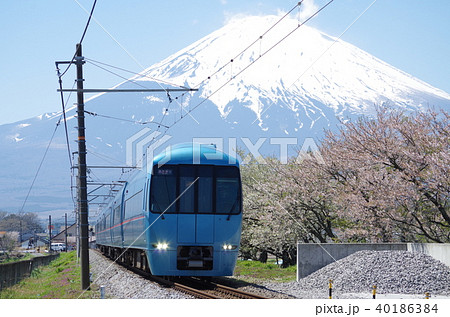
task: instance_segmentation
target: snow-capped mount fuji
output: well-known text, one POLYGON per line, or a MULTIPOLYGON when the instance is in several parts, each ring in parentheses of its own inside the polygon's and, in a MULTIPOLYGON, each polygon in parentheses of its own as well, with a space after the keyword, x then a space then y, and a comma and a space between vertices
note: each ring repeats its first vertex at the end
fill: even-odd
POLYGON ((279 16, 254 16, 234 20, 227 25, 147 69, 144 74, 151 78, 158 78, 189 87, 201 87, 201 98, 209 98, 218 108, 222 117, 226 119, 232 111, 241 111, 237 108, 245 107, 253 112, 258 125, 263 129, 272 128, 272 132, 278 128, 273 125, 273 119, 265 113, 274 106, 290 110, 290 114, 296 118, 296 122, 289 126, 291 133, 303 127, 312 128, 317 121, 325 121, 326 127, 335 122, 329 110, 336 116, 343 118, 348 116, 364 114, 373 114, 374 106, 387 102, 413 110, 419 110, 425 106, 448 104, 450 95, 425 83, 414 77, 391 66, 371 55, 344 41, 329 36, 304 24, 277 46, 273 46, 298 26, 298 19, 285 19, 268 33, 261 37, 265 30, 279 20, 279 16), (238 54, 251 44, 255 43, 242 54, 238 54), (220 89, 226 82, 230 83, 220 89))
MULTIPOLYGON (((263 140, 259 153, 280 155, 280 138, 291 138, 288 142, 292 150, 292 139, 298 139, 297 146, 301 146, 304 138, 313 137, 319 142, 325 128, 334 130, 340 119, 373 114, 375 106, 385 102, 395 106, 417 111, 427 106, 449 107, 450 95, 423 82, 389 65, 348 43, 339 40, 304 25, 267 53, 270 48, 298 25, 298 20, 286 18, 268 33, 263 33, 280 18, 276 16, 258 16, 232 20, 225 26, 147 69, 139 75, 114 88, 172 88, 178 85, 199 89, 196 93, 170 93, 170 98, 164 93, 109 93, 96 96, 85 102, 86 110, 98 116, 86 114, 86 136, 88 151, 88 165, 126 165, 127 140, 146 127, 150 131, 133 144, 143 147, 149 143, 148 135, 154 133, 171 137, 155 150, 161 151, 165 146, 180 142, 189 142, 196 138, 224 138, 223 147, 226 152, 236 139, 236 146, 248 151, 247 145, 263 140), (158 85, 153 78, 161 80, 158 85)), ((55 112, 15 123, 0 126, 0 160, 5 168, 0 170, 0 210, 18 211, 21 207, 61 113, 55 112)), ((74 208, 70 192, 70 169, 63 125, 60 125, 25 206, 25 211, 66 211, 74 208)), ((90 169, 89 179, 95 181, 127 180, 130 171, 90 169)), ((67 113, 72 152, 76 151, 75 111, 73 106, 67 113)), ((94 211, 97 200, 93 200, 89 208, 94 211)), ((85 88, 93 87, 86 77, 85 88)))

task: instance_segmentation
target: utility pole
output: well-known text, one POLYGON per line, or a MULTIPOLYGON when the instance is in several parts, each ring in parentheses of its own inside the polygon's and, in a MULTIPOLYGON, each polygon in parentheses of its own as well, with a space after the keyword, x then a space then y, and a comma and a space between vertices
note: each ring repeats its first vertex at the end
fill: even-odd
MULTIPOLYGON (((77 70, 77 112, 78 134, 78 165, 75 167, 78 168, 77 187, 77 207, 78 211, 77 224, 77 233, 79 237, 77 240, 77 250, 81 264, 81 282, 83 290, 90 290, 89 260, 89 236, 88 209, 87 176, 85 126, 84 93, 111 92, 167 92, 198 91, 198 89, 181 88, 171 89, 83 89, 83 65, 85 62, 82 53, 82 47, 80 43, 76 45, 75 63, 77 70)), ((73 61, 65 61, 63 62, 56 62, 58 73, 59 74, 58 64, 71 64, 73 61)), ((60 89, 56 90, 59 92, 73 92, 73 89, 62 89, 62 84, 60 89)))
POLYGON ((49 233, 49 252, 53 251, 51 249, 51 242, 52 230, 51 219, 51 215, 49 215, 49 223, 48 227, 49 233))
POLYGON ((86 152, 85 129, 84 97, 83 88, 83 70, 84 58, 82 55, 82 48, 81 44, 77 44, 75 61, 77 72, 77 106, 78 140, 78 196, 78 214, 80 226, 80 250, 81 272, 81 284, 83 290, 87 290, 90 289, 89 259, 88 222, 88 208, 87 185, 87 175, 86 152))
POLYGON ((67 231, 67 213, 65 213, 65 252, 69 251, 66 249, 68 249, 67 236, 68 236, 67 231))

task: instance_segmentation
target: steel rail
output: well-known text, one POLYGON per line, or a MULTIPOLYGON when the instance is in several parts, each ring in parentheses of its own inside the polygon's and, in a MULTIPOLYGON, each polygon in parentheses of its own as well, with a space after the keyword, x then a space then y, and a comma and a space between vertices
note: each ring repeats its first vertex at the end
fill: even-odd
POLYGON ((267 299, 267 298, 259 295, 246 292, 227 286, 193 277, 180 277, 176 278, 155 276, 148 272, 133 266, 128 265, 122 261, 116 260, 116 263, 125 267, 131 271, 147 279, 169 287, 181 292, 194 296, 195 298, 206 299, 220 299, 229 298, 248 299, 267 299), (223 293, 226 296, 222 296, 223 293))

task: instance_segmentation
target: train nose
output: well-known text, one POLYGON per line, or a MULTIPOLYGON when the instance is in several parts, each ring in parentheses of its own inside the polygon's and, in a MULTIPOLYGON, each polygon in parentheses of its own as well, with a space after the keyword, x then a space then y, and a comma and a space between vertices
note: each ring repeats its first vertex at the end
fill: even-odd
POLYGON ((189 257, 193 259, 198 259, 202 258, 202 251, 201 247, 191 247, 189 251, 189 257))
POLYGON ((177 270, 213 270, 213 248, 210 246, 178 246, 177 251, 177 270))

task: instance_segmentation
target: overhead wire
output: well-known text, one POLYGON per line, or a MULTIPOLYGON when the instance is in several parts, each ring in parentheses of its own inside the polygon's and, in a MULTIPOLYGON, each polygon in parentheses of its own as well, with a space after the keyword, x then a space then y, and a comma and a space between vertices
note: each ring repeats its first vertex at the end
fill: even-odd
MULTIPOLYGON (((290 86, 286 89, 287 91, 292 88, 297 81, 301 78, 320 60, 340 39, 365 13, 374 5, 377 0, 374 0, 371 4, 354 19, 338 37, 317 57, 301 74, 290 86)), ((275 101, 272 101, 270 105, 262 112, 260 116, 262 116, 274 103, 275 105, 275 101)), ((254 124, 257 120, 258 122, 258 117, 251 123, 254 124)), ((285 103, 285 102, 282 98, 281 101, 285 103)))
POLYGON ((227 66, 229 65, 240 56, 243 54, 255 44, 261 40, 262 40, 265 35, 269 32, 284 19, 291 14, 293 10, 300 6, 303 1, 304 0, 302 0, 299 2, 290 10, 275 23, 261 35, 254 41, 250 44, 234 57, 232 58, 226 63, 219 68, 213 73, 196 85, 193 87, 197 87, 207 80, 208 80, 227 66))
MULTIPOLYGON (((73 164, 71 154, 70 145, 68 135, 67 121, 66 114, 63 92, 62 78, 67 72, 70 68, 74 62, 77 53, 75 52, 71 60, 65 70, 61 74, 58 64, 56 62, 58 81, 60 90, 60 94, 63 114, 66 138, 66 142, 68 151, 70 165, 72 168, 73 164)), ((86 24, 79 43, 81 45, 84 39, 86 34, 93 14, 97 1, 98 0, 94 0, 94 2, 91 10, 86 24)), ((68 100, 70 98, 70 94, 69 96, 68 100)))
MULTIPOLYGON (((80 40, 78 43, 81 45, 84 39, 91 21, 93 14, 97 1, 98 0, 94 0, 91 10, 89 14, 89 17, 86 24, 80 40)), ((76 57, 77 53, 75 52, 70 62, 65 70, 60 76, 61 77, 63 77, 67 72, 70 68, 74 61, 76 57)), ((78 3, 78 1, 76 0, 75 1, 78 3)))
MULTIPOLYGON (((182 110, 183 104, 178 101, 179 97, 172 98, 168 89, 161 86, 160 82, 173 86, 175 86, 184 89, 190 89, 184 86, 175 84, 162 80, 143 74, 137 73, 120 68, 115 66, 100 62, 90 59, 86 59, 89 63, 93 65, 120 78, 126 80, 122 84, 129 82, 134 84, 142 88, 146 89, 147 87, 139 83, 132 78, 130 79, 122 76, 118 74, 99 65, 98 64, 128 72, 134 74, 134 75, 151 79, 158 83, 158 84, 166 94, 170 103, 174 101, 179 105, 182 110)), ((191 115, 192 119, 198 124, 200 123, 191 115)))
MULTIPOLYGON (((95 21, 107 35, 123 50, 137 65, 145 71, 146 68, 127 50, 126 49, 118 40, 114 38, 111 33, 107 31, 105 27, 94 17, 93 16, 94 23, 95 21)), ((160 87, 163 90, 168 94, 169 94, 168 90, 161 85, 159 81, 155 80, 155 81, 160 87)), ((88 12, 77 0, 74 0, 87 14, 88 12)), ((199 122, 193 118, 197 123, 199 122)), ((90 18, 92 14, 92 10, 90 16, 90 18)))
MULTIPOLYGON (((316 16, 329 5, 335 0, 331 0, 325 4, 314 13, 301 23, 300 23, 291 31, 268 49, 262 53, 260 53, 260 56, 251 62, 245 67, 238 72, 218 88, 207 96, 200 102, 196 105, 190 109, 185 112, 189 114, 194 111, 224 87, 230 82, 245 71, 282 42, 310 20, 316 16)), ((260 40, 262 36, 253 42, 232 59, 227 63, 219 68, 220 69, 216 71, 212 74, 216 74, 222 69, 231 63, 256 43, 260 40)), ((270 31, 295 9, 304 1, 300 1, 286 14, 282 17, 266 31, 263 34, 263 36, 267 34, 270 31)), ((153 139, 148 143, 151 144, 157 137, 161 138, 164 137, 169 129, 175 125, 185 117, 181 116, 177 121, 177 119, 169 126, 165 130, 162 134, 153 137, 153 139)), ((200 84, 210 79, 213 75, 210 75, 200 83, 200 84)), ((184 93, 179 96, 175 98, 183 97, 186 93, 184 93)), ((163 115, 161 122, 164 120, 165 115, 163 115)), ((145 158, 141 158, 142 161, 145 158)))
POLYGON ((105 118, 117 120, 125 122, 129 122, 131 123, 143 125, 152 124, 160 125, 164 127, 169 127, 161 124, 163 123, 159 123, 152 121, 140 121, 132 120, 105 115, 100 114, 84 110, 84 112, 92 116, 96 116, 105 118))
MULTIPOLYGON (((136 76, 150 79, 154 81, 158 81, 162 83, 170 85, 176 87, 187 89, 189 89, 188 87, 181 85, 176 84, 156 78, 153 77, 146 74, 128 70, 123 68, 112 65, 102 62, 94 60, 89 58, 85 58, 86 61, 98 67, 99 66, 95 64, 98 64, 118 70, 129 73, 136 76)), ((128 81, 130 81, 134 82, 134 79, 130 79, 124 78, 128 81)), ((116 73, 110 72, 116 75, 120 77, 120 75, 115 74, 116 73)), ((102 68, 103 69, 107 71, 106 69, 102 68)))
MULTIPOLYGON (((323 6, 302 23, 295 28, 264 52, 259 54, 261 55, 251 62, 245 67, 239 71, 217 89, 207 96, 193 108, 186 110, 186 114, 188 114, 192 117, 191 113, 203 104, 230 82, 245 71, 259 60, 265 55, 291 35, 302 26, 318 14, 335 0, 331 0, 323 6)), ((207 80, 209 80, 212 76, 231 63, 255 44, 259 41, 270 31, 296 8, 300 6, 303 0, 296 4, 293 8, 280 19, 266 31, 247 47, 219 69, 195 86, 197 87, 207 80)), ((145 68, 112 36, 94 17, 94 20, 123 50, 142 68, 145 68)), ((165 126, 166 130, 159 137, 163 137, 169 129, 183 119, 182 115, 180 119, 176 120, 169 126, 165 126)), ((155 82, 164 90, 165 90, 169 99, 169 106, 173 99, 165 88, 157 81, 155 82)), ((169 107, 168 106, 162 116, 158 129, 159 130, 166 115, 169 107)), ((186 93, 184 93, 174 99, 179 105, 178 98, 183 97, 186 93)), ((77 0, 75 1, 82 7, 77 0)), ((150 143, 157 137, 155 136, 150 143)), ((193 119, 198 123, 198 120, 193 119)))
MULTIPOLYGON (((66 112, 66 106, 68 102, 70 99, 72 93, 70 93, 69 98, 68 96, 67 101, 64 101, 64 98, 62 90, 62 80, 60 76, 58 76, 59 78, 60 93, 62 109, 62 114, 64 121, 65 134, 67 151, 68 151, 69 162, 71 167, 73 166, 70 145, 69 140, 67 123, 66 112)), ((76 83, 76 81, 75 80, 72 89, 73 89, 76 83)), ((56 70, 59 72, 59 69, 56 70)))
MULTIPOLYGON (((189 110, 187 112, 188 115, 195 110, 208 100, 234 79, 245 71, 273 49, 285 40, 301 27, 317 15, 335 0, 331 0, 325 4, 301 23, 300 23, 291 31, 283 37, 273 45, 265 51, 258 57, 243 68, 219 87, 207 96, 200 102, 189 110)), ((159 137, 161 137, 173 126, 183 119, 185 117, 181 117, 181 118, 177 120, 171 125, 167 128, 164 134, 159 137)), ((286 17, 285 15, 264 33, 264 34, 273 29, 273 27, 286 17)), ((302 1, 295 6, 288 12, 292 12, 296 7, 300 5, 302 1)), ((243 52, 256 43, 256 40, 247 48, 243 52)), ((183 93, 181 96, 185 95, 187 93, 183 93)), ((241 55, 237 55, 236 59, 241 55)), ((208 76, 207 80, 212 76, 208 76)), ((223 65, 220 69, 223 69, 223 65)), ((214 74, 218 72, 216 71, 214 74)), ((228 65, 229 63, 225 64, 228 65)), ((201 81, 203 82, 206 80, 201 81)))
MULTIPOLYGON (((69 161, 71 168, 71 197, 75 207, 76 203, 73 191, 74 186, 73 185, 73 162, 71 153, 69 140, 68 133, 66 113, 66 104, 70 99, 72 92, 69 96, 66 101, 64 101, 63 90, 63 84, 62 80, 63 76, 67 73, 71 66, 73 65, 76 58, 77 52, 75 52, 72 58, 65 69, 61 74, 58 63, 56 63, 58 82, 60 90, 61 103, 62 107, 62 116, 64 120, 65 134, 66 140, 66 144, 68 152, 69 161)), ((96 6, 97 0, 94 0, 91 10, 89 14, 89 17, 84 28, 81 38, 79 42, 80 46, 82 44, 87 33, 94 10, 96 6)), ((72 89, 75 85, 76 81, 75 80, 72 89)))
POLYGON ((61 120, 63 116, 61 115, 57 123, 49 141, 43 156, 40 162, 32 182, 22 205, 19 211, 19 213, 23 212, 24 209, 36 180, 38 176, 43 164, 50 147, 52 143, 57 130, 61 122, 61 120))

